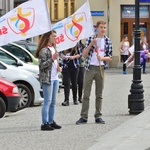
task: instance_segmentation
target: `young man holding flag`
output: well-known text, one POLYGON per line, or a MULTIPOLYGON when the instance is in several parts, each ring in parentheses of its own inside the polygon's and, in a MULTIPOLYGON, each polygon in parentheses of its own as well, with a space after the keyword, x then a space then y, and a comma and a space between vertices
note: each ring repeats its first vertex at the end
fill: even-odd
POLYGON ((107 23, 103 21, 98 21, 97 24, 97 28, 98 32, 96 36, 89 37, 86 42, 85 48, 83 51, 83 57, 86 57, 85 63, 85 67, 86 73, 85 71, 84 87, 83 104, 82 102, 81 118, 75 123, 78 124, 83 124, 87 123, 89 106, 89 99, 91 91, 92 83, 94 79, 95 81, 95 92, 96 96, 95 103, 96 106, 95 107, 96 109, 94 117, 95 117, 95 123, 104 124, 105 124, 105 121, 101 118, 102 114, 101 112, 102 104, 102 94, 104 83, 104 68, 108 67, 107 66, 106 62, 108 61, 108 62, 112 60, 112 43, 110 39, 106 36, 105 35, 107 23))

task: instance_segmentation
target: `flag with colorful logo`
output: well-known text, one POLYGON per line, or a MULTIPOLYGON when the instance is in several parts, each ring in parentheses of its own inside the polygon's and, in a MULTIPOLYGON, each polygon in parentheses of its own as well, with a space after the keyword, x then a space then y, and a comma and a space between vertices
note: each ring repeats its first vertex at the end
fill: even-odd
POLYGON ((56 39, 57 51, 59 52, 70 48, 75 46, 79 40, 87 38, 92 35, 94 34, 93 23, 90 11, 89 3, 88 0, 87 0, 82 7, 81 7, 73 14, 67 18, 63 19, 65 20, 60 21, 53 26, 52 29, 56 31, 57 35, 56 39))
POLYGON ((28 1, 24 3, 23 3, 6 14, 0 18, 0 46, 4 45, 10 42, 21 40, 36 36, 47 32, 51 30, 51 24, 50 19, 47 8, 46 1, 44 0, 31 0, 33 1, 28 1))

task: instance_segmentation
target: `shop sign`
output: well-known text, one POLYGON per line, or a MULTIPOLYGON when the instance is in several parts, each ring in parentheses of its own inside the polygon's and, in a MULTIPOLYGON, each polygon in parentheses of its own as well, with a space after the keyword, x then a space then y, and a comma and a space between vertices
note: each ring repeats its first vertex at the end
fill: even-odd
MULTIPOLYGON (((126 5, 122 6, 122 18, 135 18, 135 6, 133 5, 126 5)), ((149 18, 149 7, 146 5, 141 5, 140 8, 140 18, 149 18)))
POLYGON ((94 16, 104 16, 104 11, 91 11, 91 15, 94 16))
POLYGON ((150 3, 150 0, 139 0, 140 3, 150 3))

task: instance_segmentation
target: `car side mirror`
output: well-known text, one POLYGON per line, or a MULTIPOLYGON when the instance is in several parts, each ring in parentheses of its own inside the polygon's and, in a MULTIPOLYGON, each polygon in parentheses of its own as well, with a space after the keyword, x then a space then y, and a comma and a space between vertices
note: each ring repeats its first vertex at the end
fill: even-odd
POLYGON ((27 56, 26 55, 25 60, 26 64, 27 62, 31 62, 30 58, 27 56))

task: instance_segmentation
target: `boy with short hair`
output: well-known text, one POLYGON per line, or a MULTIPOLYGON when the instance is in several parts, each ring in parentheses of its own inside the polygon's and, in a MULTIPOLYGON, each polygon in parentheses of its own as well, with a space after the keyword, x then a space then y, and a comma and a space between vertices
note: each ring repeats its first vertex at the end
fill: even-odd
POLYGON ((104 68, 108 67, 106 62, 108 61, 108 62, 112 60, 112 43, 110 39, 106 36, 105 35, 107 25, 106 22, 102 21, 98 21, 97 24, 97 28, 98 34, 97 32, 96 38, 93 36, 88 38, 86 41, 85 49, 83 51, 83 57, 86 57, 85 64, 85 69, 84 90, 83 100, 82 104, 81 117, 76 123, 77 124, 82 124, 87 123, 89 106, 89 99, 91 91, 92 83, 94 79, 95 81, 95 90, 96 97, 95 102, 96 100, 95 107, 96 109, 94 117, 95 117, 95 123, 104 124, 105 124, 105 121, 101 118, 102 114, 101 112, 102 104, 102 94, 104 83, 104 77, 103 79, 104 73, 104 68))

